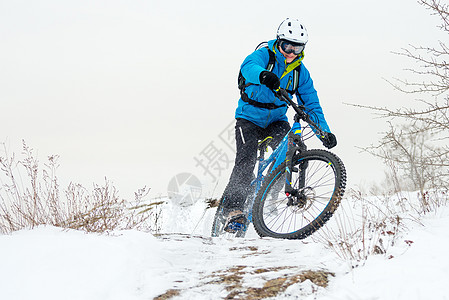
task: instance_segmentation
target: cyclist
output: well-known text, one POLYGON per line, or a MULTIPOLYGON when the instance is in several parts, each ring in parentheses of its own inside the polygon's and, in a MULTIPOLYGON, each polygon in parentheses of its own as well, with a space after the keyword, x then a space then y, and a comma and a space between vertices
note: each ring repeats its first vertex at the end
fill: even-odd
POLYGON ((237 153, 234 167, 227 186, 222 197, 223 205, 227 220, 224 231, 233 232, 239 229, 246 220, 243 211, 244 203, 250 191, 250 184, 254 177, 253 173, 257 158, 258 141, 271 136, 270 146, 274 149, 288 132, 290 128, 286 114, 287 110, 286 104, 278 99, 272 91, 280 87, 285 89, 290 93, 290 97, 296 96, 298 103, 304 105, 307 110, 312 111, 317 118, 316 121, 327 134, 320 138, 326 148, 331 148, 337 145, 335 135, 331 133, 326 121, 312 80, 308 71, 302 62, 305 46, 308 41, 308 34, 303 24, 297 19, 286 18, 279 26, 277 32, 277 38, 268 42, 268 46, 255 51, 247 57, 242 64, 240 69, 243 82, 239 83, 241 94, 235 114, 236 121, 235 132, 237 153))

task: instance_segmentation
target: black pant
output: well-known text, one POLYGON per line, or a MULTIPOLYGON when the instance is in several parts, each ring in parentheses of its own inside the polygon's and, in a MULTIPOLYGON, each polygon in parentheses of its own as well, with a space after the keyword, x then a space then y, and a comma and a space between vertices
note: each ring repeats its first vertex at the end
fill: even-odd
POLYGON ((243 119, 237 119, 235 130, 236 142, 236 150, 237 150, 234 168, 231 174, 229 182, 223 194, 223 203, 225 211, 239 210, 243 210, 244 203, 250 191, 250 184, 254 177, 254 170, 257 158, 258 142, 270 136, 272 137, 270 145, 273 149, 279 144, 290 129, 290 124, 286 121, 280 121, 272 123, 266 128, 262 128, 247 120, 243 119))

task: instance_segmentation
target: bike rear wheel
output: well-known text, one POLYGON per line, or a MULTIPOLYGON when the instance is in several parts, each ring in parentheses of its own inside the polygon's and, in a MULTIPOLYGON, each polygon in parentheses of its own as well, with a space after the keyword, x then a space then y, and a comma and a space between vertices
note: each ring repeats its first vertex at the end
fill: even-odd
POLYGON ((212 223, 211 236, 213 237, 217 237, 223 234, 224 232, 224 228, 226 221, 226 217, 224 213, 223 200, 224 199, 221 199, 216 211, 214 218, 213 225, 212 223))
POLYGON ((286 178, 286 162, 282 164, 266 177, 256 197, 253 210, 254 226, 259 236, 288 239, 303 239, 315 232, 329 220, 337 208, 344 193, 346 182, 346 172, 342 161, 333 153, 323 150, 308 150, 294 157, 291 185, 295 192, 294 196, 287 197, 283 189, 286 178))

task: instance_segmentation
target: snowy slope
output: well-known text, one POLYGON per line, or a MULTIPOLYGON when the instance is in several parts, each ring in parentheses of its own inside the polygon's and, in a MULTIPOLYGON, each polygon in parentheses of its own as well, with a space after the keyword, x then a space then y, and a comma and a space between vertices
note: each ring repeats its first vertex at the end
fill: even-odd
POLYGON ((449 258, 448 254, 449 238, 449 211, 447 208, 434 215, 423 218, 421 225, 417 224, 411 225, 410 231, 403 238, 404 243, 397 247, 390 249, 389 254, 392 258, 379 255, 370 256, 365 265, 336 278, 331 282, 328 294, 321 299, 449 299, 449 258))
POLYGON ((350 264, 338 258, 337 254, 320 243, 307 239, 303 241, 291 241, 258 238, 252 230, 245 239, 210 238, 208 234, 213 210, 204 211, 204 206, 199 204, 189 209, 168 206, 164 218, 166 233, 155 236, 137 231, 115 232, 109 235, 88 234, 51 227, 42 227, 32 230, 25 230, 9 235, 0 236, 0 299, 152 299, 160 295, 175 295, 174 299, 258 299, 262 296, 277 295, 275 299, 448 299, 449 261, 447 251, 449 244, 449 209, 440 210, 438 214, 423 218, 421 225, 415 222, 409 224, 409 231, 403 239, 411 242, 403 242, 389 249, 389 254, 372 256, 362 266, 352 269, 350 264), (327 275, 330 284, 325 288, 320 286, 318 281, 306 279, 309 271, 327 275))

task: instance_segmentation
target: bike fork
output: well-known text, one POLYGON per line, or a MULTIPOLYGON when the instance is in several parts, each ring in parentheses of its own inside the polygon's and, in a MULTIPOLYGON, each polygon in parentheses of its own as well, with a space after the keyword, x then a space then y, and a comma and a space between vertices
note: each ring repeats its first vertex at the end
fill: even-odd
POLYGON ((288 141, 288 145, 286 155, 286 166, 285 171, 286 175, 285 188, 285 193, 289 198, 292 194, 292 196, 296 196, 296 193, 292 186, 292 172, 298 171, 294 169, 293 157, 295 152, 296 152, 296 149, 294 141, 294 135, 291 131, 289 134, 288 141))
POLYGON ((303 168, 301 170, 295 167, 295 163, 293 159, 295 154, 295 153, 305 151, 306 147, 300 138, 300 134, 296 134, 292 131, 289 135, 288 140, 288 146, 286 156, 286 167, 285 171, 286 175, 285 186, 285 193, 287 197, 291 200, 292 197, 299 197, 299 190, 305 186, 305 178, 304 173, 305 169, 303 168), (303 173, 299 175, 299 182, 298 189, 294 189, 292 186, 292 172, 299 172, 303 173))

